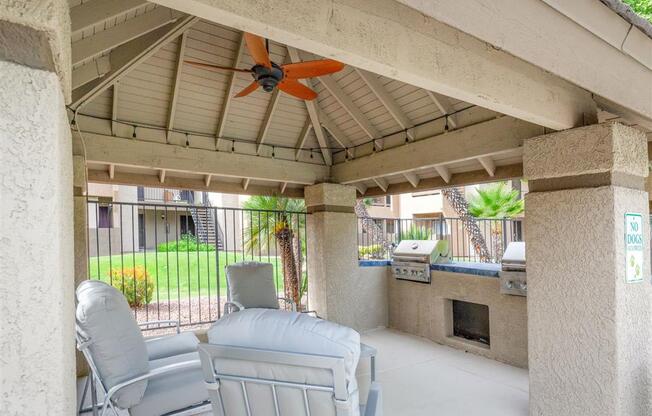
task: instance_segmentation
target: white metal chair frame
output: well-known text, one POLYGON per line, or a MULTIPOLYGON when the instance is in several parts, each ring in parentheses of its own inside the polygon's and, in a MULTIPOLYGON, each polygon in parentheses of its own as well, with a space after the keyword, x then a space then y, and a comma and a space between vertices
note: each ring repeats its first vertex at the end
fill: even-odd
MULTIPOLYGON (((200 360, 193 360, 172 364, 155 369, 129 380, 123 382, 107 389, 104 383, 99 376, 97 367, 91 354, 89 348, 93 341, 83 331, 76 323, 76 333, 77 349, 82 352, 90 367, 90 372, 85 383, 78 411, 80 413, 92 412, 93 416, 98 416, 98 408, 101 408, 100 416, 104 416, 110 410, 117 416, 119 415, 111 400, 116 393, 122 389, 137 382, 164 375, 173 373, 192 368, 199 368, 201 364, 200 360), (91 408, 86 408, 83 407, 89 385, 91 394, 91 408), (101 403, 97 403, 97 386, 99 385, 105 395, 101 403)), ((210 409, 210 402, 205 402, 194 406, 166 414, 172 416, 179 416, 192 415, 205 412, 210 409)), ((173 320, 159 320, 139 323, 139 327, 155 325, 170 324, 176 324, 176 333, 180 334, 180 325, 179 321, 173 320)))
POLYGON ((247 390, 247 383, 269 385, 272 392, 274 403, 275 416, 281 416, 276 386, 294 388, 303 391, 303 403, 306 414, 310 416, 308 391, 333 392, 333 403, 337 416, 351 416, 351 403, 345 380, 345 366, 343 358, 329 356, 283 352, 250 348, 216 345, 201 343, 198 348, 206 385, 213 407, 214 416, 226 416, 220 386, 220 380, 226 380, 240 382, 248 416, 252 415, 247 390), (325 386, 310 384, 232 375, 220 373, 215 367, 214 362, 215 358, 250 361, 265 363, 307 367, 333 371, 333 386, 325 386))

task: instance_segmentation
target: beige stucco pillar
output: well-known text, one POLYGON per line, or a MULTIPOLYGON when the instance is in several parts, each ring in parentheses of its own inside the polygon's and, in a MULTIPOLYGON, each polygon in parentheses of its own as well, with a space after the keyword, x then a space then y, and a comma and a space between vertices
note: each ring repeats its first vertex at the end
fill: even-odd
POLYGON ((527 251, 530 415, 571 416, 628 416, 652 414, 650 403, 652 396, 650 348, 652 341, 652 293, 650 269, 650 246, 648 196, 643 186, 649 170, 646 138, 640 131, 618 124, 602 124, 563 131, 527 140, 524 146, 524 173, 529 182, 530 193, 526 196, 525 235, 527 251), (640 214, 641 238, 640 245, 636 244, 636 225, 625 226, 627 213, 640 214), (626 248, 626 237, 631 243, 626 248))
POLYGON ((354 187, 336 184, 324 183, 306 187, 304 191, 307 212, 309 213, 307 221, 308 267, 308 287, 309 307, 322 317, 361 330, 360 320, 364 313, 364 305, 359 301, 360 283, 357 261, 357 223, 354 207, 356 200, 356 191, 354 187))
POLYGON ((73 183, 71 138, 64 105, 69 95, 69 20, 68 3, 64 0, 0 0, 0 208, 0 413, 8 415, 73 415, 75 407, 75 392, 73 236, 73 183))

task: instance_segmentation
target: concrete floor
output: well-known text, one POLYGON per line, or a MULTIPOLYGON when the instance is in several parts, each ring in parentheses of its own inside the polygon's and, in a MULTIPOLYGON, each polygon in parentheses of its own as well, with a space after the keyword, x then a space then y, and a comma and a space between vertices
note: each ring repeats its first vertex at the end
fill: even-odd
POLYGON ((493 416, 528 416, 528 370, 521 369, 431 342, 426 339, 387 329, 380 329, 363 334, 362 341, 377 348, 377 379, 383 388, 384 416, 421 416, 428 415, 447 416, 472 415, 493 416))

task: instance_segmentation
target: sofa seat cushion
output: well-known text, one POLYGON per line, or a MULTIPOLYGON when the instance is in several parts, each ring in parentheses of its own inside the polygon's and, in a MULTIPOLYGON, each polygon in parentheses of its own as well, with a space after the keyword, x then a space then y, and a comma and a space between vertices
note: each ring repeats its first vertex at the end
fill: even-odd
MULTIPOLYGON (((78 303, 76 311, 77 324, 84 336, 90 338, 89 352, 107 389, 128 380, 148 372, 148 354, 144 339, 126 299, 120 291, 102 281, 94 280, 88 280, 81 283, 76 290, 76 295, 78 303)), ((113 398, 113 403, 122 408, 127 408, 139 402, 147 387, 147 381, 140 381, 118 391, 113 398)))
POLYGON ((146 346, 149 358, 150 361, 191 352, 196 352, 199 340, 194 333, 189 331, 174 335, 155 338, 146 339, 146 346))
POLYGON ((241 303, 246 308, 262 308, 279 309, 279 305, 273 275, 273 267, 271 263, 249 262, 243 262, 230 265, 226 268, 228 290, 229 290, 230 301, 241 303))
POLYGON ((156 377, 150 379, 142 400, 135 406, 129 409, 131 416, 159 416, 174 411, 184 409, 208 401, 208 393, 205 386, 198 353, 192 352, 150 361, 151 370, 178 363, 196 360, 198 364, 192 368, 156 377))

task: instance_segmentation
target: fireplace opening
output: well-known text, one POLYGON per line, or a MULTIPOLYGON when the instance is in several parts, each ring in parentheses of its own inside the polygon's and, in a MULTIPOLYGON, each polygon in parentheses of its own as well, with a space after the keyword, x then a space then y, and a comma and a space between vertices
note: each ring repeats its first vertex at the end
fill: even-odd
POLYGON ((453 330, 453 336, 462 338, 471 341, 476 342, 488 347, 490 342, 489 309, 487 305, 455 300, 452 300, 453 330))

